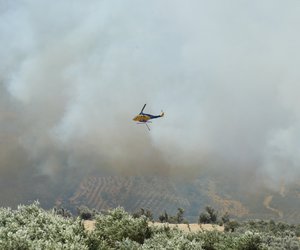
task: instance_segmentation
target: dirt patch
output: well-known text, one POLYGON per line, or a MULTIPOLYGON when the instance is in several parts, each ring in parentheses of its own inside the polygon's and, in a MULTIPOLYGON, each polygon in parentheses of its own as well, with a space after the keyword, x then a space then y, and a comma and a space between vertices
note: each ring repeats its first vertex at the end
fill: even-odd
POLYGON ((156 226, 161 227, 165 225, 167 225, 171 228, 177 228, 185 232, 189 232, 206 231, 211 231, 216 230, 222 232, 224 231, 224 227, 222 226, 210 224, 173 224, 154 222, 155 223, 150 222, 149 225, 150 226, 156 226))
POLYGON ((90 231, 94 230, 95 226, 95 221, 93 220, 85 220, 83 221, 84 227, 87 231, 90 231))
MULTIPOLYGON (((173 224, 165 223, 153 222, 155 223, 149 222, 149 226, 156 226, 161 227, 165 225, 170 227, 171 228, 177 228, 185 232, 189 232, 206 231, 211 231, 216 230, 222 232, 224 231, 224 227, 222 226, 210 224, 173 224)), ((86 230, 91 231, 95 228, 95 221, 91 220, 85 220, 84 222, 84 226, 86 230)))

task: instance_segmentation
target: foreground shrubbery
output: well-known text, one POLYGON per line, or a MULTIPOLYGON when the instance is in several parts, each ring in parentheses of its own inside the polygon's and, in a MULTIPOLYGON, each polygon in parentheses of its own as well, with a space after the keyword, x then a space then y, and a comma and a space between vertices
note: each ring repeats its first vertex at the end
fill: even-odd
POLYGON ((124 209, 120 207, 110 211, 105 215, 101 214, 95 217, 96 221, 95 228, 91 233, 90 236, 94 241, 93 246, 100 245, 105 241, 107 245, 113 248, 117 248, 117 247, 124 239, 128 239, 129 241, 133 241, 139 244, 143 244, 145 239, 151 238, 151 230, 148 225, 148 221, 146 217, 143 216, 138 218, 134 218, 126 212, 125 213, 124 209))
POLYGON ((17 210, 14 210, 2 208, 0 210, 0 249, 88 249, 86 242, 86 234, 80 219, 69 219, 55 213, 54 211, 50 212, 46 212, 39 207, 38 203, 27 206, 19 206, 17 210))
POLYGON ((282 223, 259 221, 253 221, 245 223, 235 223, 234 229, 227 232, 209 231, 193 233, 185 233, 177 229, 172 229, 166 225, 159 228, 148 226, 148 218, 142 215, 136 218, 125 212, 123 208, 117 208, 104 214, 99 214, 95 215, 96 224, 94 230, 89 232, 84 229, 81 219, 63 216, 66 213, 56 212, 58 210, 46 211, 39 207, 38 202, 28 206, 19 206, 17 210, 6 209, 4 208, 0 209, 0 249, 117 249, 137 249, 177 249, 188 250, 196 249, 215 250, 236 249, 240 250, 271 249, 300 249, 299 239, 295 236, 299 235, 299 226, 295 226, 282 223))
POLYGON ((300 241, 298 237, 300 236, 300 225, 293 225, 281 222, 277 222, 277 223, 272 220, 269 221, 259 220, 246 221, 248 222, 237 223, 235 230, 237 234, 243 234, 250 231, 260 235, 263 244, 269 248, 267 249, 300 249, 300 241))

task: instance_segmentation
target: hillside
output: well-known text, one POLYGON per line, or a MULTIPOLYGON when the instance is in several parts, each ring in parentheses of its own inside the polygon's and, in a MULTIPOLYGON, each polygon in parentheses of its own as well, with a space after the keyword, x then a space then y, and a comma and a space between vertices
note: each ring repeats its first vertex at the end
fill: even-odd
POLYGON ((181 180, 164 177, 154 177, 132 176, 128 177, 116 176, 97 176, 93 175, 83 179, 73 193, 65 195, 59 198, 58 203, 72 209, 77 206, 83 205, 100 210, 122 206, 128 211, 134 212, 141 208, 150 209, 156 218, 165 210, 169 213, 174 214, 180 206, 185 209, 185 217, 190 221, 195 223, 198 219, 199 213, 204 210, 205 206, 210 205, 217 209, 221 215, 227 213, 232 217, 240 219, 256 218, 257 219, 268 219, 281 220, 289 222, 300 222, 300 213, 298 209, 300 202, 300 186, 296 184, 286 187, 283 193, 283 187, 277 192, 263 188, 258 189, 251 192, 241 188, 233 189, 234 185, 226 185, 226 180, 213 178, 199 178, 192 180, 181 180))

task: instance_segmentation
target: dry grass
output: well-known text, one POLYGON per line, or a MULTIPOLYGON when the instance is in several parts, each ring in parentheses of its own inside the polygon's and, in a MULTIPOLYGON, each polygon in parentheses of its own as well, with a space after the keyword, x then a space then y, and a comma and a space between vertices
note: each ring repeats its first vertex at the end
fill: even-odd
MULTIPOLYGON (((173 224, 165 223, 153 222, 155 223, 149 222, 149 226, 156 226, 161 227, 165 225, 167 225, 171 228, 177 228, 185 232, 190 232, 205 231, 205 230, 209 231, 216 230, 222 232, 224 231, 224 227, 223 226, 208 224, 173 224)), ((84 222, 84 226, 86 230, 90 231, 94 229, 95 227, 95 221, 91 220, 85 220, 84 222)))
POLYGON ((95 227, 95 221, 93 220, 84 220, 83 225, 84 223, 84 228, 88 231, 92 231, 95 227))
POLYGON ((211 231, 216 230, 222 232, 224 231, 224 227, 222 226, 210 224, 175 224, 163 223, 155 222, 153 223, 149 223, 149 226, 156 226, 160 227, 166 225, 167 225, 171 228, 177 228, 185 232, 189 232, 206 231, 211 231))

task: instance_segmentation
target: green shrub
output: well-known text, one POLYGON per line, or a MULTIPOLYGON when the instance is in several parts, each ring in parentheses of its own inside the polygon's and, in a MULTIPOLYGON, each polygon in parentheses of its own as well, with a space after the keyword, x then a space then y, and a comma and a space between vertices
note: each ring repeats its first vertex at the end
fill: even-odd
MULTIPOLYGON (((121 250, 136 250, 141 249, 140 244, 138 244, 138 243, 127 238, 126 239, 116 243, 116 249, 121 250)), ((102 249, 104 248, 99 248, 102 249)))
POLYGON ((237 250, 258 250, 263 249, 262 242, 262 240, 259 234, 258 233, 254 233, 249 231, 242 235, 238 237, 236 247, 237 250))
POLYGON ((198 241, 195 239, 189 238, 187 234, 181 231, 175 229, 171 229, 171 230, 166 233, 167 232, 158 232, 155 234, 149 239, 147 239, 141 247, 141 249, 167 249, 174 250, 172 249, 185 250, 202 250, 202 242, 198 241))
POLYGON ((202 248, 206 250, 260 250, 265 249, 262 239, 260 235, 256 233, 248 232, 242 234, 232 233, 225 233, 217 231, 203 231, 205 232, 191 233, 189 235, 189 239, 198 242, 202 242, 202 248))
POLYGON ((106 216, 101 214, 96 216, 96 220, 95 229, 92 237, 100 239, 105 241, 112 247, 116 247, 116 243, 124 240, 127 238, 138 243, 142 244, 146 238, 150 238, 151 234, 151 230, 148 226, 148 222, 147 218, 143 216, 139 218, 134 218, 120 207, 110 211, 109 210, 106 216))
MULTIPOLYGON (((246 222, 240 223, 234 227, 237 234, 241 236, 250 231, 254 233, 259 235, 260 239, 261 239, 260 246, 262 246, 266 249, 274 250, 275 249, 300 249, 300 242, 297 236, 299 225, 296 226, 281 222, 277 222, 277 223, 272 220, 268 221, 260 220, 251 220, 246 222)), ((225 230, 230 225, 231 221, 225 225, 225 230)))
POLYGON ((239 223, 237 221, 231 220, 233 221, 229 221, 225 224, 224 225, 224 231, 227 232, 234 232, 236 228, 240 227, 239 226, 239 223))
POLYGON ((26 206, 19 206, 17 210, 14 210, 2 208, 0 210, 0 249, 69 249, 88 249, 86 234, 83 225, 79 219, 71 219, 65 218, 52 212, 47 212, 39 207, 39 203, 35 202, 34 204, 26 206))
MULTIPOLYGON (((176 228, 171 228, 167 225, 149 228, 148 224, 148 220, 143 214, 136 218, 130 215, 121 208, 117 208, 106 213, 96 215, 96 221, 95 230, 91 231, 85 231, 80 218, 66 218, 65 210, 58 212, 54 210, 48 212, 40 208, 37 202, 27 206, 19 206, 17 210, 0 208, 0 249, 10 250, 43 249, 68 249, 111 250, 115 249, 124 250, 170 249, 194 250, 253 250, 300 249, 300 242, 297 236, 299 226, 291 225, 280 222, 255 220, 241 223, 230 221, 225 224, 225 232, 213 231, 200 231, 196 233, 185 233, 176 228)), ((182 221, 183 210, 179 210, 177 214, 176 221, 182 221)))

